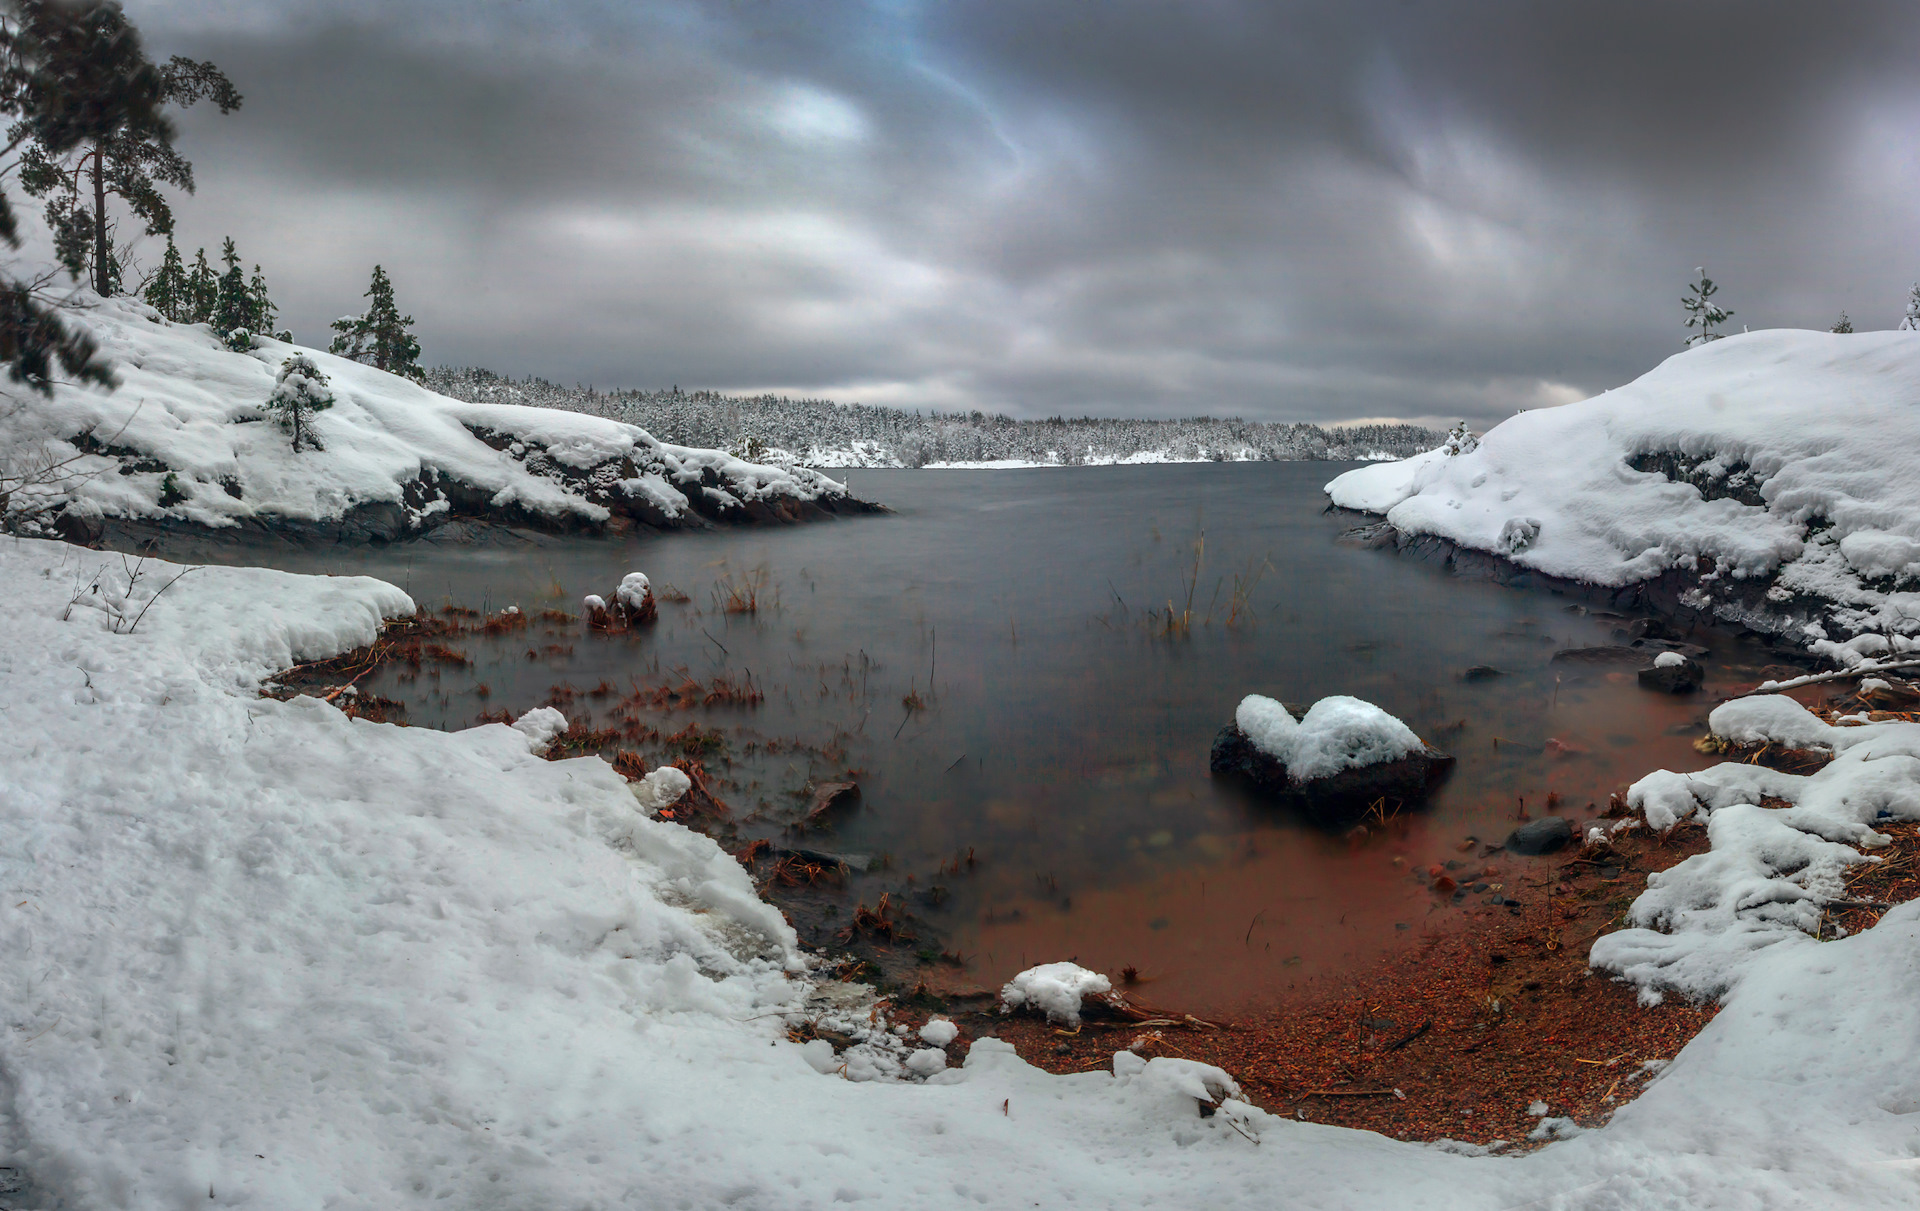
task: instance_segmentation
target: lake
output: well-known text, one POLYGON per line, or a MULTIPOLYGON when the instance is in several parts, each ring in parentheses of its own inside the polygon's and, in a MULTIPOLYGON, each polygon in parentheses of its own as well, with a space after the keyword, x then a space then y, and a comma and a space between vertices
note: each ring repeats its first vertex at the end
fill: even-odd
POLYGON ((937 982, 993 986, 1028 964, 1064 958, 1151 981, 1147 1000, 1213 1011, 1301 994, 1483 904, 1486 887, 1460 901, 1429 890, 1431 864, 1475 875, 1481 848, 1555 800, 1575 818, 1599 814, 1610 794, 1653 768, 1700 769, 1713 762, 1690 747, 1720 686, 1758 678, 1766 652, 1704 629, 1689 638, 1711 649, 1707 692, 1682 700, 1640 690, 1629 670, 1549 665, 1556 649, 1613 642, 1623 619, 1583 612, 1573 598, 1458 578, 1429 563, 1335 542, 1355 518, 1326 513, 1321 488, 1344 464, 1252 463, 1005 471, 851 471, 853 490, 896 512, 806 525, 601 540, 554 538, 222 555, 296 570, 376 574, 406 588, 423 607, 578 611, 584 593, 610 595, 625 571, 646 571, 663 597, 658 627, 633 637, 589 634, 581 623, 539 622, 525 631, 457 641, 474 663, 384 672, 361 688, 404 701, 412 724, 452 728, 553 700, 574 717, 606 725, 620 699, 651 738, 635 746, 651 764, 690 722, 710 738, 707 764, 730 811, 723 838, 872 858, 842 883, 778 890, 804 931, 830 935, 860 902, 909 905, 916 937, 893 948, 937 982), (1206 768, 1211 740, 1249 691, 1303 704, 1341 693, 1375 701, 1460 762, 1428 807, 1336 836, 1215 781, 1206 768), (795 834, 807 786, 851 772, 864 795, 823 827, 795 834), (678 708, 661 691, 688 681, 751 686, 764 701, 678 708), (1505 675, 1469 682, 1462 672, 1481 664, 1505 675))

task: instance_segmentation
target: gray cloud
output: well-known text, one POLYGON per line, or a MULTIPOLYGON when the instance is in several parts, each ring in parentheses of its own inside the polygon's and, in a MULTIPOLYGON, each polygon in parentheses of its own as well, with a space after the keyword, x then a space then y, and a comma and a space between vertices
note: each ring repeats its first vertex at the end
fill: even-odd
POLYGON ((187 114, 182 147, 198 163, 202 194, 179 207, 188 248, 230 234, 265 267, 297 335, 315 341, 330 317, 353 308, 374 260, 391 271, 431 358, 612 385, 777 389, 916 406, 1111 414, 1235 413, 1280 419, 1466 415, 1480 421, 1623 382, 1679 348, 1678 294, 1693 265, 1707 263, 1743 324, 1824 326, 1845 306, 1861 326, 1889 326, 1920 263, 1914 230, 1917 19, 1903 5, 1766 3, 1166 4, 974 0, 950 4, 321 4, 129 4, 157 51, 215 59, 248 95, 239 115, 187 114))

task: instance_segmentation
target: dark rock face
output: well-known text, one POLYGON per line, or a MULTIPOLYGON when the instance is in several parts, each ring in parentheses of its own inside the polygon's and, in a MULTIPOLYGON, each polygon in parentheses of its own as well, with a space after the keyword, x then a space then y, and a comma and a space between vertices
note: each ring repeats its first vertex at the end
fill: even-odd
POLYGON ((1456 758, 1427 745, 1423 751, 1394 761, 1343 770, 1326 777, 1299 784, 1293 783, 1283 762, 1259 750, 1237 724, 1229 723, 1215 738, 1209 764, 1214 775, 1241 778, 1263 796, 1299 809, 1320 823, 1334 827, 1352 822, 1382 800, 1389 811, 1423 802, 1453 768, 1456 758))
POLYGON ((1643 688, 1671 694, 1683 694, 1697 690, 1704 680, 1704 669, 1692 658, 1682 657, 1681 663, 1646 667, 1638 671, 1638 682, 1643 688))
POLYGON ((1558 817, 1547 817, 1526 824, 1510 833, 1504 845, 1509 852, 1531 856, 1550 854, 1564 848, 1573 842, 1573 829, 1566 820, 1558 817))
POLYGON ((1562 649, 1551 656, 1551 663, 1579 665, 1636 664, 1643 662, 1647 657, 1647 653, 1640 649, 1619 645, 1562 649))

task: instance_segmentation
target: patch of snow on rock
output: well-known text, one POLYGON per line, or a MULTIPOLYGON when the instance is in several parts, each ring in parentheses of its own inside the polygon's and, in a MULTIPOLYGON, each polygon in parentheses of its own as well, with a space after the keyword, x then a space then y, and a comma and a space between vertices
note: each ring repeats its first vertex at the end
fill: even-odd
POLYGON ((1087 996, 1107 994, 1112 989, 1108 977, 1069 962, 1062 961, 1029 968, 1013 977, 1001 990, 1002 1012, 1028 1007, 1043 1012, 1051 1020, 1074 1024, 1079 1022, 1082 1003, 1087 996))

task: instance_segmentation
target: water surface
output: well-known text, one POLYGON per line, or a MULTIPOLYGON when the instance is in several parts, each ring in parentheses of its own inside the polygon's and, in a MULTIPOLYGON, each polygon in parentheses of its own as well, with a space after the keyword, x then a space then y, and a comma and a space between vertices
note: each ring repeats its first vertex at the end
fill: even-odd
POLYGON ((641 637, 603 637, 564 623, 460 643, 477 663, 369 683, 368 690, 406 700, 414 724, 461 728, 487 711, 518 713, 555 696, 574 717, 605 722, 614 701, 637 687, 750 676, 764 703, 654 713, 662 735, 695 721, 726 739, 709 766, 722 774, 737 836, 875 857, 844 893, 846 902, 907 897, 928 928, 912 947, 963 954, 966 968, 932 967, 948 981, 991 985, 1027 964, 1067 957, 1110 972, 1130 965, 1156 981, 1151 999, 1210 1009, 1286 995, 1455 918, 1464 909, 1428 890, 1427 866, 1450 861, 1470 875, 1482 841, 1502 839, 1522 811, 1597 815, 1610 793, 1652 768, 1698 769, 1709 762, 1690 748, 1716 684, 1752 677, 1764 654, 1708 633, 1710 694, 1683 701, 1640 691, 1629 672, 1548 664, 1558 648, 1611 642, 1624 620, 1571 611, 1572 599, 1456 578, 1430 564, 1335 542, 1353 517, 1326 514, 1320 487, 1341 465, 1277 463, 1000 471, 851 471, 853 489, 896 513, 788 527, 638 538, 269 553, 289 569, 374 573, 404 586, 425 607, 569 609, 637 568, 690 600, 662 603, 660 625, 641 637), (1374 701, 1460 760, 1431 806, 1347 835, 1330 835, 1208 776, 1208 745, 1248 691, 1299 703, 1344 693, 1374 701), (807 784, 853 771, 865 800, 803 839, 790 832, 807 784), (728 613, 726 599, 752 588, 756 611, 728 613), (1505 675, 1470 683, 1463 671, 1490 664, 1505 675))

